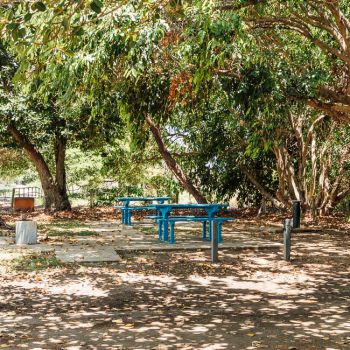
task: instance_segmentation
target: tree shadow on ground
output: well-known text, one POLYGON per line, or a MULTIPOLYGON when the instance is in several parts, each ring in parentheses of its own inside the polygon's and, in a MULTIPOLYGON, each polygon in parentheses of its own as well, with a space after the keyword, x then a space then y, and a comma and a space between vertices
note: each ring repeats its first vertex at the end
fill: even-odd
POLYGON ((291 264, 283 262, 280 253, 247 251, 239 253, 228 251, 220 252, 221 263, 213 265, 208 262, 208 255, 202 252, 160 253, 127 253, 121 264, 84 265, 61 268, 35 273, 2 276, 0 290, 0 347, 10 349, 243 349, 338 349, 350 349, 350 264, 349 244, 339 238, 329 237, 306 241, 301 235, 294 243, 298 248, 291 264))

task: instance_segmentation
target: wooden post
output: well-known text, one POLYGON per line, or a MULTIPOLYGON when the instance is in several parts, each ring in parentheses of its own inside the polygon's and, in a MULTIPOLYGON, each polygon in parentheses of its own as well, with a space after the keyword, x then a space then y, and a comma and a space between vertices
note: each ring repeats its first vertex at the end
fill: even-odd
POLYGON ((212 263, 217 263, 218 261, 218 222, 214 220, 210 223, 212 225, 212 229, 211 246, 211 259, 212 263))
POLYGON ((291 238, 292 226, 292 222, 291 224, 292 219, 285 219, 284 224, 283 238, 284 248, 284 258, 286 261, 290 261, 291 247, 291 238))

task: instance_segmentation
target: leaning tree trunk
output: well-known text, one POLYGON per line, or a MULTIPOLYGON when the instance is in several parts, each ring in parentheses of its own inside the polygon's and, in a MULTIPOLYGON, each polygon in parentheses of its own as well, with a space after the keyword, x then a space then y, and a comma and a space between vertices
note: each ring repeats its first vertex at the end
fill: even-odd
POLYGON ((273 205, 279 208, 284 208, 288 207, 289 203, 283 199, 281 200, 278 199, 267 190, 258 180, 248 169, 248 168, 243 165, 240 165, 239 168, 240 170, 245 176, 248 180, 260 193, 263 197, 264 198, 271 201, 273 205))
POLYGON ((62 141, 57 142, 56 151, 56 181, 55 181, 43 156, 27 138, 19 132, 19 130, 12 124, 7 127, 7 130, 19 146, 23 148, 34 165, 38 173, 45 196, 45 209, 49 210, 53 204, 56 210, 71 210, 71 206, 68 199, 66 187, 64 157, 65 159, 65 153, 66 141, 62 142, 62 141))
POLYGON ((203 194, 201 194, 191 181, 186 175, 173 157, 168 150, 165 145, 162 139, 160 129, 153 121, 148 115, 145 120, 149 126, 153 136, 157 144, 160 153, 169 169, 174 175, 183 187, 196 199, 197 203, 207 203, 207 200, 203 194))

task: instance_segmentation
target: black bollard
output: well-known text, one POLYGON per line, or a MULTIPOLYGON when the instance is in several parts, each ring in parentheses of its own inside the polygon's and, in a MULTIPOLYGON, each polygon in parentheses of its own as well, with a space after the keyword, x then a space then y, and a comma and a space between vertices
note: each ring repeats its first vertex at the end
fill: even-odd
POLYGON ((286 261, 290 261, 291 247, 291 236, 292 228, 291 223, 292 219, 285 219, 284 224, 283 238, 284 250, 284 258, 286 261))
POLYGON ((293 214, 293 218, 292 227, 293 229, 298 228, 300 228, 301 214, 301 202, 299 201, 293 201, 293 208, 292 206, 293 214))
POLYGON ((212 230, 211 253, 211 259, 212 263, 217 263, 218 261, 218 225, 217 221, 213 220, 210 224, 212 225, 212 230))

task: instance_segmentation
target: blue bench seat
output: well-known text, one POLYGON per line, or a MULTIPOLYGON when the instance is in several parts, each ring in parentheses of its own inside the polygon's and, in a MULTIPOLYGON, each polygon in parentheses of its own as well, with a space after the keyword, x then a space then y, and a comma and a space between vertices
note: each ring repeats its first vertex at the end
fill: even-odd
POLYGON ((128 207, 124 206, 113 206, 114 209, 120 209, 137 210, 154 210, 156 209, 152 206, 126 206, 128 207))
POLYGON ((155 210, 155 207, 151 204, 152 205, 144 206, 127 206, 123 205, 119 206, 113 206, 114 209, 121 209, 122 213, 122 224, 132 225, 131 224, 132 211, 139 210, 155 210))
MULTIPOLYGON (((193 218, 197 218, 194 216, 185 216, 187 217, 181 216, 170 216, 169 219, 186 218, 190 219, 193 218)), ((156 220, 161 220, 164 218, 161 216, 145 216, 145 218, 156 220)))
MULTIPOLYGON (((222 226, 224 222, 236 220, 234 218, 214 217, 202 217, 180 216, 178 217, 169 217, 167 220, 170 224, 170 238, 169 243, 174 245, 175 241, 175 222, 202 222, 202 239, 206 241, 207 226, 207 222, 209 222, 208 238, 210 242, 212 238, 212 231, 211 222, 217 222, 218 226, 218 243, 222 242, 222 226)), ((163 224, 166 220, 161 218, 157 218, 158 223, 159 227, 158 231, 159 239, 166 241, 168 240, 167 233, 165 231, 163 236, 163 224)))

